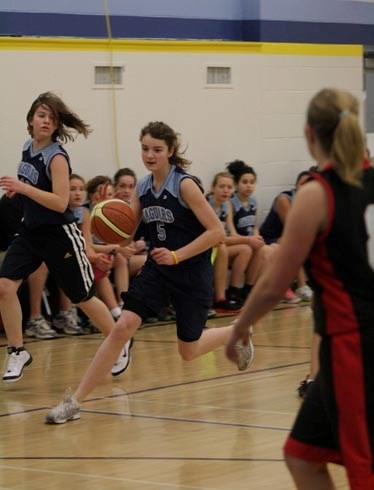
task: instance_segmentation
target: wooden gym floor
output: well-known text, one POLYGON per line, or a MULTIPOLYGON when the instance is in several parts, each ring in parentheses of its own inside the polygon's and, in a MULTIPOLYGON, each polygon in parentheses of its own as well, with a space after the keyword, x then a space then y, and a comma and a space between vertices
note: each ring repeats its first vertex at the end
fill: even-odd
MULTIPOLYGON (((282 446, 300 403, 295 390, 308 371, 311 333, 311 313, 309 307, 295 306, 277 309, 256 325, 254 339, 256 350, 255 362, 247 372, 240 372, 226 360, 223 348, 190 363, 182 362, 177 353, 174 323, 141 328, 137 333, 133 351, 133 361, 128 371, 117 379, 108 375, 82 405, 81 419, 58 426, 44 424, 44 417, 49 407, 59 402, 67 386, 75 387, 102 339, 100 334, 44 340, 24 339, 34 359, 19 382, 7 384, 1 383, 0 406, 0 490, 57 490, 61 489, 80 490, 104 489, 109 490, 231 490, 266 489, 289 490, 294 488, 282 458, 282 446)), ((343 468, 331 467, 337 490, 349 489, 343 468)), ((209 326, 226 325, 233 318, 221 316, 207 322, 209 326)), ((5 358, 6 339, 1 337, 2 354, 5 358)))

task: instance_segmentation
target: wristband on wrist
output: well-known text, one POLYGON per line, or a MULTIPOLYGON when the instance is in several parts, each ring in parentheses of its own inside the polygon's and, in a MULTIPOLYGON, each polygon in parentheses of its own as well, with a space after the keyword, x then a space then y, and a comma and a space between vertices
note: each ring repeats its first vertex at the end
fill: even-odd
POLYGON ((174 262, 175 265, 179 264, 179 259, 175 251, 171 251, 171 254, 173 258, 174 262))

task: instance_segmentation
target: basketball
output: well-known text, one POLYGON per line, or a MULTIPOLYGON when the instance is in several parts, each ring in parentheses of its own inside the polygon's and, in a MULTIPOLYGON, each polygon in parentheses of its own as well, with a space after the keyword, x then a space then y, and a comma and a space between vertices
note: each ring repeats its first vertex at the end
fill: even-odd
POLYGON ((120 199, 112 199, 103 201, 95 205, 91 213, 91 218, 90 222, 91 226, 91 232, 99 239, 106 243, 117 244, 124 241, 134 233, 136 224, 135 220, 135 216, 130 206, 120 199))

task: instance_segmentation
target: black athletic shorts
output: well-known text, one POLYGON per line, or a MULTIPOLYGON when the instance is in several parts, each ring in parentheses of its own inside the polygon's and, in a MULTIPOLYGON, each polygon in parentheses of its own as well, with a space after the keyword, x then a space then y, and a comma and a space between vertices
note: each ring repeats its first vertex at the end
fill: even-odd
POLYGON ((123 309, 132 311, 140 316, 143 320, 147 317, 158 315, 165 306, 173 305, 176 313, 177 335, 180 340, 187 342, 192 342, 199 339, 206 324, 208 311, 212 304, 213 290, 213 268, 208 257, 203 257, 201 261, 197 261, 193 263, 183 262, 177 265, 167 266, 159 266, 149 257, 138 276, 133 279, 128 292, 122 295, 124 302, 123 309))
POLYGON ((329 337, 322 337, 320 349, 320 371, 316 379, 308 389, 307 395, 300 409, 289 437, 284 447, 285 453, 302 460, 325 463, 331 462, 345 465, 352 490, 374 490, 374 484, 374 360, 374 328, 347 332, 329 337))
POLYGON ((94 279, 92 269, 85 252, 85 241, 81 232, 75 223, 62 225, 50 225, 31 230, 23 228, 18 236, 11 243, 4 258, 0 271, 0 277, 16 280, 25 279, 45 261, 51 275, 59 286, 74 304, 90 299, 94 293, 94 279))

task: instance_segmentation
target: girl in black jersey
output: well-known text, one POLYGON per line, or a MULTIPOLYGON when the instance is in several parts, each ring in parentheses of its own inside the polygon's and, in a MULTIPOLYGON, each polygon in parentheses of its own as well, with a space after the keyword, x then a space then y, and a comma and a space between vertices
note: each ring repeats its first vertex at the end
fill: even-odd
POLYGON ((372 490, 374 486, 374 366, 373 362, 374 344, 374 272, 369 265, 367 249, 368 231, 365 225, 365 214, 369 208, 367 195, 360 181, 364 154, 364 140, 358 120, 358 101, 349 93, 333 89, 324 89, 315 95, 308 106, 305 136, 311 154, 318 164, 318 172, 312 174, 311 179, 300 188, 288 216, 280 245, 273 262, 256 284, 236 324, 226 348, 227 356, 234 361, 237 357, 235 346, 239 339, 244 343, 249 340, 251 332, 248 326, 257 321, 274 306, 304 261, 314 294, 313 310, 315 330, 321 337, 319 373, 309 389, 284 448, 287 464, 298 490, 333 490, 335 486, 327 468, 329 462, 345 465, 351 490, 372 490))
POLYGON ((0 309, 8 341, 8 359, 2 381, 9 382, 16 381, 22 377, 24 367, 32 363, 32 357, 23 347, 21 310, 17 295, 17 291, 22 281, 44 262, 57 283, 68 297, 87 314, 92 321, 106 336, 114 325, 114 321, 105 305, 94 296, 93 277, 92 269, 86 255, 84 239, 76 224, 73 212, 68 208, 69 194, 69 175, 71 171, 69 156, 60 143, 74 139, 71 129, 87 137, 90 131, 89 127, 75 114, 71 111, 59 97, 52 93, 47 92, 40 95, 32 104, 27 116, 28 131, 31 137, 23 147, 22 159, 18 167, 18 177, 4 176, 0 178, 0 187, 10 196, 19 195, 22 201, 24 214, 23 227, 18 236, 11 244, 4 259, 0 272, 0 309))
MULTIPOLYGON (((118 356, 122 347, 134 334, 146 317, 155 316, 171 302, 175 310, 179 355, 188 362, 225 344, 232 330, 232 326, 204 330, 212 295, 213 272, 211 261, 211 248, 224 238, 223 226, 205 198, 201 188, 194 177, 184 171, 189 163, 180 153, 177 134, 163 122, 152 122, 142 129, 140 137, 143 163, 150 173, 139 181, 131 204, 138 222, 142 219, 150 249, 147 260, 140 273, 133 280, 128 291, 122 295, 124 303, 122 313, 114 328, 100 347, 74 395, 67 397, 47 414, 47 422, 60 423, 79 418, 79 404, 98 383, 103 375, 108 371, 118 356)), ((253 345, 247 345, 245 349, 240 343, 236 347, 239 353, 238 360, 238 369, 246 369, 253 358, 253 345)))

